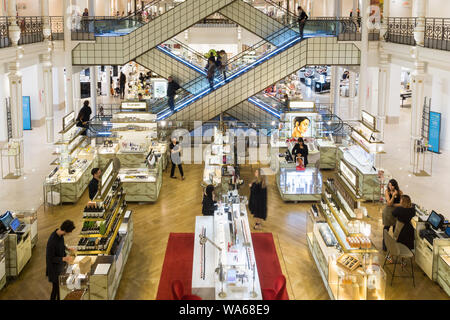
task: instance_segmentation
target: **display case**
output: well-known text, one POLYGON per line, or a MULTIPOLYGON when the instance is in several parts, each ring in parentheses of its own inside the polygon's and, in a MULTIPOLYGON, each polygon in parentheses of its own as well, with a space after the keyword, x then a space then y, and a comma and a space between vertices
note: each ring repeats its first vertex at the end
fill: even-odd
POLYGON ((277 184, 281 197, 285 201, 316 201, 320 200, 322 189, 322 175, 318 169, 308 167, 303 171, 297 171, 296 168, 280 168, 280 172, 277 175, 277 184))
POLYGON ((437 281, 439 284, 448 295, 450 295, 450 246, 440 247, 439 252, 438 266, 437 275, 437 281))
POLYGON ((331 140, 325 139, 316 139, 315 143, 316 143, 318 150, 320 154, 319 162, 320 164, 320 169, 335 169, 336 165, 336 159, 337 147, 335 143, 331 140))
POLYGON ((0 291, 6 284, 6 248, 7 233, 2 233, 4 234, 0 234, 0 291))
POLYGON ((159 196, 162 183, 162 162, 160 157, 154 168, 121 169, 119 172, 119 176, 126 195, 125 199, 129 202, 156 202, 159 196))
POLYGON ((7 237, 6 246, 6 273, 8 277, 17 277, 21 273, 23 269, 30 259, 32 254, 31 245, 31 229, 27 227, 27 230, 22 234, 9 233, 7 237))
POLYGON ((123 218, 118 226, 116 234, 114 238, 114 244, 111 249, 102 253, 90 251, 78 252, 79 256, 76 257, 74 265, 68 267, 64 273, 60 276, 60 290, 62 299, 75 290, 81 290, 80 294, 82 299, 87 300, 113 300, 117 292, 127 260, 133 243, 134 229, 132 211, 127 211, 123 216, 123 218), (81 274, 79 264, 86 256, 91 258, 86 274, 81 274), (72 277, 68 284, 67 280, 71 275, 72 277))
POLYGON ((36 246, 38 238, 38 218, 37 211, 35 210, 24 210, 20 211, 15 211, 16 217, 22 222, 30 226, 31 247, 33 248, 36 246))
POLYGON ((371 226, 363 217, 359 210, 353 210, 340 194, 339 190, 335 187, 334 180, 328 178, 320 203, 312 206, 307 222, 307 243, 329 295, 332 299, 343 300, 383 300, 385 296, 385 289, 386 275, 379 262, 378 252, 370 239, 371 233, 371 226))

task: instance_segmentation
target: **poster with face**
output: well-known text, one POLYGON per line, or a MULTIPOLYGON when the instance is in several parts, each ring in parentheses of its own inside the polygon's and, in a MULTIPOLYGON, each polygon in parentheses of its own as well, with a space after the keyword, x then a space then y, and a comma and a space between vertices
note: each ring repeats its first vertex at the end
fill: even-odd
POLYGON ((289 115, 289 124, 291 127, 291 132, 292 138, 297 138, 314 137, 315 133, 313 129, 315 125, 316 118, 318 114, 316 113, 293 113, 289 115))

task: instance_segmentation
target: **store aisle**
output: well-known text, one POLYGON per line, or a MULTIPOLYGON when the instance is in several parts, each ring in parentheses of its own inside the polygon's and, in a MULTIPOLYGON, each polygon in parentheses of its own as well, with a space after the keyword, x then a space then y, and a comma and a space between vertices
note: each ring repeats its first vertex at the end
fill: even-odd
MULTIPOLYGON (((169 173, 165 171, 162 189, 157 203, 144 205, 130 204, 129 208, 134 211, 135 232, 133 244, 116 297, 123 300, 134 299, 155 299, 162 268, 169 232, 194 232, 196 216, 201 214, 201 191, 200 183, 203 173, 203 165, 186 165, 186 180, 169 179, 169 173)), ((287 288, 290 299, 325 299, 329 298, 307 246, 306 239, 307 218, 310 204, 285 203, 281 200, 275 182, 275 176, 269 176, 268 205, 268 219, 260 232, 272 232, 282 270, 288 280, 287 288)), ((87 200, 86 192, 76 205, 66 205, 59 207, 52 213, 48 212, 44 214, 42 208, 38 212, 38 225, 39 239, 30 261, 20 276, 0 292, 0 300, 9 299, 46 299, 50 294, 51 287, 45 277, 45 246, 49 235, 66 219, 73 219, 77 228, 65 241, 69 245, 77 241, 81 226, 82 210, 87 200)), ((430 280, 416 268, 416 288, 412 287, 410 279, 397 278, 393 287, 386 286, 386 299, 448 299, 448 297, 438 285, 430 280)), ((382 227, 379 221, 379 204, 365 204, 369 209, 376 247, 381 247, 381 235, 382 227)), ((240 194, 249 196, 248 183, 255 168, 243 167, 241 172, 245 182, 240 194)), ((334 173, 324 172, 324 180, 334 173)), ((254 223, 251 217, 250 225, 254 223)))

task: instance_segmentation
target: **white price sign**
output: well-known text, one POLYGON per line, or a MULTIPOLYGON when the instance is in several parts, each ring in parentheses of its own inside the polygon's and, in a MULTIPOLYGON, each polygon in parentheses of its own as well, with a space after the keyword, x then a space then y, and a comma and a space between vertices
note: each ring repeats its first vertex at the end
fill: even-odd
POLYGON ((121 106, 121 109, 124 110, 141 110, 145 111, 147 108, 147 103, 145 102, 123 102, 121 106))

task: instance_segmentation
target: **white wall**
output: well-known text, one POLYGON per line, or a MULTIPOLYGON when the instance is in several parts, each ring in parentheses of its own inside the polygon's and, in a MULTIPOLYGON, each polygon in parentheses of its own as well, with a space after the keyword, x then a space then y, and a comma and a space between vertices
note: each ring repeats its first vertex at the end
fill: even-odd
POLYGON ((40 0, 17 0, 17 5, 19 16, 39 16, 41 15, 40 0))
POLYGON ((449 18, 450 16, 450 1, 448 0, 428 0, 426 11, 427 12, 426 16, 429 17, 445 18, 449 18))
MULTIPOLYGON (((411 17, 412 13, 412 4, 413 0, 389 0, 391 1, 390 6, 390 17, 411 17)), ((433 0, 428 0, 431 1, 435 1, 433 0)))
POLYGON ((399 65, 395 64, 389 64, 390 72, 390 78, 387 80, 389 84, 388 100, 388 104, 386 107, 386 116, 389 117, 396 117, 396 118, 400 117, 400 99, 401 75, 402 69, 399 65))
POLYGON ((42 105, 42 86, 43 78, 40 82, 38 69, 40 65, 33 65, 33 66, 21 69, 20 71, 22 75, 22 96, 30 96, 31 106, 31 120, 41 120, 45 115, 42 105))

